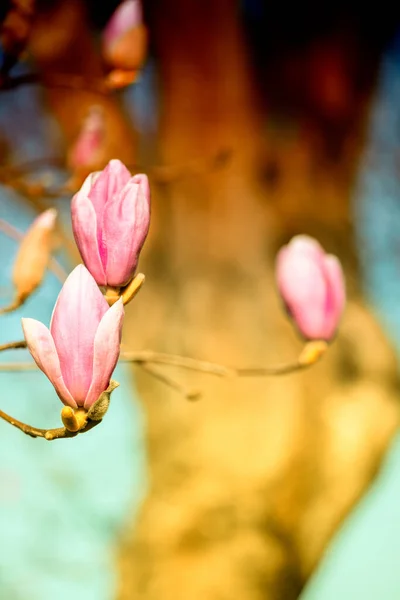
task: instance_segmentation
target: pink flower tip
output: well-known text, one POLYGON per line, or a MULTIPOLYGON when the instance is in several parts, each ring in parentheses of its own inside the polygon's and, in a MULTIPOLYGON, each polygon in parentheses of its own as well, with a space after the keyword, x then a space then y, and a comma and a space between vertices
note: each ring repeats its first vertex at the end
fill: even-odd
POLYGON ((69 153, 69 164, 72 169, 77 169, 88 166, 88 170, 95 164, 99 157, 103 145, 105 133, 105 127, 104 112, 100 106, 94 105, 90 109, 83 122, 76 140, 69 153))
POLYGON ((287 246, 282 247, 278 254, 276 264, 276 277, 278 289, 283 300, 300 333, 308 340, 331 340, 336 333, 345 304, 346 297, 344 277, 341 265, 337 257, 326 253, 316 240, 306 235, 300 235, 294 237, 287 246))
POLYGON ((103 42, 106 47, 110 47, 120 40, 123 35, 130 30, 141 25, 143 21, 142 8, 140 0, 124 0, 116 9, 107 24, 103 32, 103 42))
POLYGON ((54 207, 46 210, 37 217, 34 222, 34 225, 42 229, 49 230, 53 230, 57 216, 57 211, 54 207))
POLYGON ((91 275, 84 266, 80 265, 74 269, 65 282, 57 300, 49 329, 42 323, 34 319, 26 318, 22 319, 22 327, 28 348, 38 366, 50 380, 63 403, 73 408, 82 407, 88 409, 107 388, 119 357, 122 325, 124 314, 123 302, 119 300, 110 308, 91 275))
POLYGON ((147 236, 150 222, 150 190, 147 175, 141 174, 132 176, 123 163, 117 159, 112 159, 103 171, 88 176, 79 192, 73 198, 71 207, 72 223, 75 239, 84 263, 95 279, 99 286, 123 287, 129 283, 135 274, 140 252, 147 236))

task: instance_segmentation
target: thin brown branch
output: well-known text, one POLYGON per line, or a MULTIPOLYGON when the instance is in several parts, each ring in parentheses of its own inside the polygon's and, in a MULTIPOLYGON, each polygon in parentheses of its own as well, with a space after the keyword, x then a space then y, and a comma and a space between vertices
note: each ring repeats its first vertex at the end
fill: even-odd
POLYGON ((23 341, 10 342, 3 344, 0 345, 0 352, 12 349, 17 349, 26 348, 27 344, 25 340, 21 340, 23 341))
POLYGON ((121 353, 120 361, 123 362, 138 363, 136 364, 147 363, 160 364, 179 367, 190 370, 211 374, 222 377, 231 377, 236 375, 236 370, 220 364, 204 361, 182 356, 150 351, 141 351, 137 352, 127 352, 121 353))
POLYGON ((40 437, 50 441, 57 439, 69 438, 74 437, 79 434, 84 433, 88 431, 100 423, 102 421, 88 421, 88 423, 82 430, 75 432, 70 432, 65 427, 50 429, 45 429, 37 428, 22 422, 12 417, 0 409, 0 418, 17 428, 27 435, 34 438, 40 437))
MULTIPOLYGON (((245 368, 229 367, 225 365, 178 355, 148 351, 126 351, 121 353, 119 362, 143 365, 154 364, 176 367, 225 378, 261 376, 277 376, 293 373, 314 365, 325 353, 329 346, 325 341, 317 340, 306 343, 296 360, 292 362, 269 367, 257 367, 245 368)), ((35 363, 29 362, 17 363, 11 362, 7 363, 0 363, 0 371, 19 371, 36 369, 35 363)), ((26 341, 20 341, 0 346, 0 351, 12 348, 26 348, 26 341)))
POLYGON ((12 312, 18 309, 23 303, 20 298, 16 298, 12 303, 5 307, 0 308, 0 315, 12 312))
POLYGON ((284 375, 296 372, 311 366, 317 362, 324 354, 328 348, 328 344, 322 340, 308 341, 304 346, 298 357, 294 362, 268 367, 245 368, 231 367, 217 363, 208 362, 182 356, 155 352, 151 351, 127 352, 121 353, 120 360, 123 362, 128 362, 140 364, 147 363, 168 365, 210 374, 222 377, 232 377, 275 376, 284 375))
POLYGON ((283 364, 270 367, 241 368, 235 369, 236 374, 240 377, 247 377, 270 376, 276 376, 289 374, 305 369, 308 365, 302 364, 296 361, 297 362, 283 364))
POLYGON ((182 394, 185 399, 190 400, 197 400, 202 394, 197 390, 191 390, 186 388, 179 382, 167 375, 159 371, 154 365, 144 362, 140 362, 139 364, 141 368, 147 372, 155 378, 169 387, 177 391, 182 394))

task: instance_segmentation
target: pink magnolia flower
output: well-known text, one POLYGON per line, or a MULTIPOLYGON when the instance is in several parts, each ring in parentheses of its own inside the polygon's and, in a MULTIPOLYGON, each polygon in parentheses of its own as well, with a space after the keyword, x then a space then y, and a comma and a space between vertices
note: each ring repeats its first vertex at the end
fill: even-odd
POLYGON ((79 191, 73 198, 71 209, 73 230, 76 242, 85 265, 95 279, 99 286, 124 287, 134 276, 141 249, 148 233, 150 218, 150 191, 147 176, 142 174, 132 176, 121 161, 115 159, 110 161, 103 171, 89 175, 79 191))
POLYGON ((53 313, 49 330, 43 323, 31 318, 22 318, 22 326, 28 347, 37 365, 49 378, 62 402, 72 408, 83 407, 87 410, 108 387, 110 379, 119 357, 121 333, 124 311, 122 300, 118 300, 110 309, 92 276, 82 264, 74 269, 65 282, 57 300, 53 313))
POLYGON ((335 256, 326 254, 317 241, 310 237, 304 235, 300 235, 293 238, 288 245, 283 247, 278 253, 276 271, 278 289, 286 305, 300 332, 305 338, 313 340, 329 340, 334 336, 345 305, 345 284, 341 264, 335 256))

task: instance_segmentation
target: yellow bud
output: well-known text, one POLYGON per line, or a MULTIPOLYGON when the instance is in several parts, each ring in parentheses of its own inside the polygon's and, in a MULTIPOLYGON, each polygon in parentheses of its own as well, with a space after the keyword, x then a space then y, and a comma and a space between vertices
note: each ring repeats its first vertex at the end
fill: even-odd
POLYGON ((138 273, 124 289, 123 287, 122 294, 123 304, 125 305, 129 303, 136 295, 145 281, 145 275, 141 273, 138 273))
POLYGON ((104 296, 110 307, 122 297, 123 303, 125 305, 129 303, 136 295, 143 284, 145 279, 144 274, 138 273, 130 282, 128 285, 123 288, 108 287, 105 289, 104 296))
POLYGON ((87 421, 87 412, 83 409, 74 409, 68 406, 64 406, 61 412, 61 419, 66 429, 71 432, 75 432, 79 431, 86 425, 87 421))
POLYGON ((299 357, 298 361, 300 365, 305 366, 310 366, 318 361, 326 351, 328 348, 328 343, 323 340, 315 340, 307 343, 304 347, 299 357))

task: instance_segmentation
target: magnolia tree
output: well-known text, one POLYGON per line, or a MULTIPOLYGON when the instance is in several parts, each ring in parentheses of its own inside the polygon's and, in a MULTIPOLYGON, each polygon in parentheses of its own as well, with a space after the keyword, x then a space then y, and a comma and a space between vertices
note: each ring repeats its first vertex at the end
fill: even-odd
MULTIPOLYGON (((144 281, 144 275, 136 272, 140 253, 148 233, 150 221, 150 189, 147 176, 143 174, 132 175, 121 161, 114 159, 102 170, 89 175, 71 201, 71 215, 74 237, 84 264, 78 265, 67 278, 57 299, 49 327, 35 319, 23 318, 22 324, 25 340, 2 345, 1 350, 27 347, 37 365, 49 379, 64 406, 61 411, 62 427, 49 430, 36 428, 16 420, 0 410, 0 417, 29 435, 50 440, 74 436, 89 430, 102 421, 109 407, 111 393, 119 384, 111 378, 119 358, 144 365, 153 363, 168 364, 224 376, 260 376, 285 374, 312 365, 320 358, 334 338, 345 303, 345 287, 341 265, 336 257, 325 253, 317 241, 305 235, 298 235, 279 251, 276 263, 277 286, 287 312, 306 343, 295 363, 269 367, 235 368, 178 356, 151 352, 121 353, 120 348, 125 306, 134 298, 144 281)), ((21 305, 40 284, 51 257, 51 235, 56 219, 56 209, 48 209, 34 221, 19 249, 14 268, 15 301, 2 312, 13 310, 21 305)), ((165 382, 179 389, 179 384, 158 373, 165 382)))

